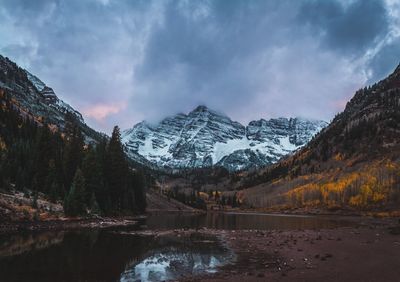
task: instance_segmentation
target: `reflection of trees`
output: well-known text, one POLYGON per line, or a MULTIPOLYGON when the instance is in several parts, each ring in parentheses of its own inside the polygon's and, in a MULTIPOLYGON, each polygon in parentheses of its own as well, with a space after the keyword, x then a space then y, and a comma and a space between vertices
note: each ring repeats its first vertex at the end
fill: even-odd
POLYGON ((21 255, 16 255, 12 257, 0 258, 0 277, 6 281, 113 281, 117 281, 124 270, 127 262, 137 257, 142 257, 151 247, 151 239, 129 236, 120 236, 104 231, 85 231, 83 232, 65 232, 64 237, 61 243, 52 245, 47 248, 38 250, 34 252, 27 252, 21 255))
POLYGON ((31 252, 41 250, 62 242, 64 238, 64 232, 45 232, 43 233, 19 234, 11 236, 7 236, 6 238, 1 238, 0 243, 0 258, 3 257, 13 256, 22 254, 26 252, 31 252))

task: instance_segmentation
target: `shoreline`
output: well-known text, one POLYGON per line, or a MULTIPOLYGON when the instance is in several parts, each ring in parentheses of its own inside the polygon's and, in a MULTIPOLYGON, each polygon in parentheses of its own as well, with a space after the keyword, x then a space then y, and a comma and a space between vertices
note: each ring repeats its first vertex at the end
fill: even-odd
POLYGON ((8 234, 12 234, 18 232, 52 231, 67 230, 90 229, 103 229, 107 228, 129 226, 136 225, 138 221, 146 217, 145 215, 139 215, 137 216, 116 217, 114 218, 109 217, 99 218, 65 218, 53 219, 37 221, 16 221, 4 222, 0 223, 0 235, 8 234))
POLYGON ((397 281, 400 274, 400 261, 397 257, 400 253, 400 224, 394 220, 378 220, 370 220, 367 224, 353 227, 341 227, 328 229, 293 230, 289 231, 275 230, 203 230, 202 232, 218 236, 237 256, 236 261, 221 267, 216 273, 185 277, 178 280, 183 282, 196 281, 206 281, 210 282, 229 281, 237 282, 248 281, 397 281))
POLYGON ((144 214, 133 216, 105 217, 83 218, 74 218, 62 217, 36 221, 30 220, 21 220, 0 222, 0 234, 4 234, 13 233, 21 231, 35 231, 80 229, 101 229, 115 227, 119 227, 135 225, 141 220, 149 216, 154 216, 167 213, 173 215, 177 214, 188 215, 200 215, 210 213, 241 214, 274 216, 291 217, 330 217, 341 218, 353 221, 359 221, 360 219, 368 221, 374 220, 385 221, 400 221, 399 216, 377 216, 373 214, 336 214, 326 213, 322 214, 302 213, 287 213, 271 212, 252 210, 235 210, 217 211, 187 210, 183 211, 175 210, 170 210, 166 211, 160 210, 150 210, 144 214))
MULTIPOLYGON (((222 266, 214 273, 205 273, 197 275, 186 275, 176 280, 186 282, 193 281, 197 282, 204 281, 208 282, 231 281, 235 282, 250 281, 397 281, 400 274, 400 261, 398 257, 400 253, 400 222, 398 218, 389 218, 357 217, 341 216, 355 219, 354 225, 331 228, 282 230, 284 229, 264 230, 251 229, 245 230, 222 230, 205 228, 193 229, 157 230, 149 230, 127 231, 127 234, 142 236, 181 236, 196 233, 216 236, 220 242, 234 254, 235 259, 222 266)), ((135 225, 147 215, 134 216, 115 218, 94 218, 88 219, 72 218, 34 222, 0 223, 0 235, 24 231, 30 232, 44 231, 77 230, 110 228, 135 225), (8 228, 2 228, 8 224, 8 228)), ((282 216, 291 216, 284 213, 282 216)))
POLYGON ((386 218, 400 218, 400 210, 383 210, 375 209, 368 210, 346 209, 342 209, 334 210, 314 208, 310 209, 310 208, 284 209, 248 209, 245 208, 241 209, 235 209, 221 210, 221 212, 231 213, 256 214, 281 215, 296 216, 342 216, 367 217, 386 218))

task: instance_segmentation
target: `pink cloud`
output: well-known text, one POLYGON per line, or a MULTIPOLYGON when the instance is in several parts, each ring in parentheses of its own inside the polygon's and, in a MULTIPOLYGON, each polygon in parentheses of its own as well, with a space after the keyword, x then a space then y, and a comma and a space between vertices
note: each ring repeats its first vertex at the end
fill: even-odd
POLYGON ((345 98, 341 99, 333 101, 333 107, 336 112, 340 112, 344 110, 346 105, 349 100, 349 98, 345 98))
POLYGON ((126 107, 126 103, 121 103, 117 104, 98 104, 85 108, 83 111, 84 116, 91 118, 99 122, 105 121, 103 120, 110 115, 119 113, 122 110, 126 107))

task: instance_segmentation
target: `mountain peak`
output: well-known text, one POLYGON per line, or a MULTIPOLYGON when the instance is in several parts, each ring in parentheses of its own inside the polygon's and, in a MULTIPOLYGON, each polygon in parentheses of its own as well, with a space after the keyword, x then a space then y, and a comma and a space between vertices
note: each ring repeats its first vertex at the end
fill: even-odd
POLYGON ((208 107, 204 105, 200 105, 195 108, 195 109, 191 111, 188 115, 194 117, 192 116, 202 115, 213 116, 217 116, 223 118, 227 118, 228 116, 224 113, 211 109, 208 107))
POLYGON ((200 105, 196 107, 192 112, 208 112, 210 111, 208 107, 204 105, 200 105))

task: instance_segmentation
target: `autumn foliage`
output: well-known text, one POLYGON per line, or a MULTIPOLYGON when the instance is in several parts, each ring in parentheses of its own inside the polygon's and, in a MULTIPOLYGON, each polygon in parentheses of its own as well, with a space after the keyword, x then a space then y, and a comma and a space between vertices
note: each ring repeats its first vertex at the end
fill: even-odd
POLYGON ((385 159, 384 161, 378 161, 356 168, 351 171, 339 167, 330 171, 325 173, 313 174, 299 177, 294 180, 288 178, 274 183, 275 188, 279 187, 281 192, 275 194, 269 193, 265 193, 261 195, 252 191, 245 193, 245 202, 250 206, 297 208, 310 207, 335 208, 346 208, 368 209, 376 207, 382 208, 388 208, 400 204, 400 164, 385 159))

